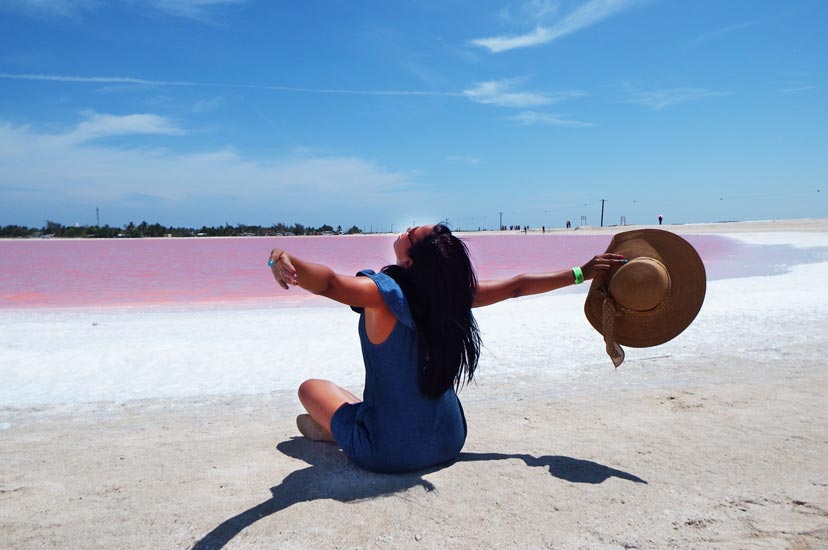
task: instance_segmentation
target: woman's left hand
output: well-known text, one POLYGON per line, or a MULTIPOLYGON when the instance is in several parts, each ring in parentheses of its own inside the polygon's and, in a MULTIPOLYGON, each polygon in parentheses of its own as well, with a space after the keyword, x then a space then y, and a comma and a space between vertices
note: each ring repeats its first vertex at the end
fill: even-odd
POLYGON ((289 289, 289 285, 294 286, 298 285, 298 275, 296 270, 292 264, 288 255, 283 249, 272 249, 268 263, 276 281, 282 288, 289 289))
POLYGON ((627 262, 622 255, 610 253, 605 253, 596 256, 581 267, 585 281, 593 278, 605 276, 610 272, 610 270, 627 262))

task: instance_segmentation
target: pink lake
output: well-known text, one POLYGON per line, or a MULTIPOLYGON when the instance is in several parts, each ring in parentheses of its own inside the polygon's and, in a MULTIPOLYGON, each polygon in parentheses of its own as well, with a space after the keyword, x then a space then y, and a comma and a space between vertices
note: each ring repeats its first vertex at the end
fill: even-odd
MULTIPOLYGON (((266 262, 272 248, 279 247, 304 259, 327 264, 337 271, 350 274, 366 268, 378 270, 393 260, 392 244, 395 236, 324 236, 314 237, 75 240, 0 240, 0 309, 178 305, 238 305, 277 307, 319 304, 321 300, 296 287, 286 292, 276 285, 266 262)), ((463 237, 471 251, 480 279, 506 277, 522 272, 558 270, 581 264, 606 248, 611 236, 582 235, 484 234, 463 237)), ((697 249, 705 262, 709 279, 778 274, 788 266, 809 261, 807 253, 790 247, 749 245, 736 240, 714 235, 695 235, 686 237, 697 249)))

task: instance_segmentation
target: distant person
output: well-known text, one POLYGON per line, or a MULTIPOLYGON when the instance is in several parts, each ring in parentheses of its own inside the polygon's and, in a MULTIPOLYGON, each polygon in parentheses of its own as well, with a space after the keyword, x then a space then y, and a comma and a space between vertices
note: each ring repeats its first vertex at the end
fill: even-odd
POLYGON ((568 219, 566 222, 566 227, 567 229, 571 228, 571 223, 568 219))
MULTIPOLYGON (((308 379, 299 387, 299 398, 308 413, 297 417, 298 430, 309 439, 335 442, 355 464, 370 471, 387 472, 413 471, 456 460, 464 444, 467 432, 466 420, 455 390, 473 379, 481 348, 481 338, 472 310, 511 298, 551 291, 606 274, 626 262, 620 254, 606 252, 571 270, 540 274, 520 275, 507 279, 478 282, 465 244, 442 224, 409 228, 392 243, 397 263, 383 267, 379 273, 366 269, 355 276, 339 275, 324 265, 309 263, 276 248, 268 256, 273 276, 284 290, 297 285, 311 292, 350 306, 360 314, 359 332, 366 372, 363 400, 328 380, 308 379)), ((324 338, 324 329, 314 333, 313 338, 324 338)), ((277 353, 275 357, 282 361, 290 359, 277 353)))
POLYGON ((660 213, 658 216, 658 221, 659 225, 662 225, 663 217, 660 213))

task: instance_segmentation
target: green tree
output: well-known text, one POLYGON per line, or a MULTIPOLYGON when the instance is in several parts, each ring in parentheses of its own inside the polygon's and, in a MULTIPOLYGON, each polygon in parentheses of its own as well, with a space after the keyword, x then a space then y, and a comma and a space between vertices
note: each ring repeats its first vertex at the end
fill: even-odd
POLYGON ((44 229, 45 233, 49 234, 53 234, 59 237, 63 232, 63 225, 59 223, 50 220, 46 220, 46 225, 44 229))
POLYGON ((13 225, 7 225, 9 226, 0 227, 0 237, 9 238, 18 238, 30 236, 34 234, 36 231, 23 226, 13 225))

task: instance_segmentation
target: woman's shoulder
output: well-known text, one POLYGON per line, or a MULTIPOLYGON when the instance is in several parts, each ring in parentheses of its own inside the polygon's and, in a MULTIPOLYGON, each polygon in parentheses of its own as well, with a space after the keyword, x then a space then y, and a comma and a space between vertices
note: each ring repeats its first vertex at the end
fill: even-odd
POLYGON ((369 269, 358 271, 357 276, 363 276, 368 277, 373 280, 376 285, 385 304, 398 320, 410 328, 414 328, 414 323, 408 303, 404 293, 397 281, 389 275, 383 272, 376 272, 369 269))

